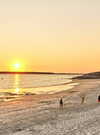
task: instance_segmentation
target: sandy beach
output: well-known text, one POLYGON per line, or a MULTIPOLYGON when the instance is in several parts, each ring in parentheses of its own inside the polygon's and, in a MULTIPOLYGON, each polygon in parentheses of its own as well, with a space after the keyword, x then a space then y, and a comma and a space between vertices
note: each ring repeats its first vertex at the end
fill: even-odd
POLYGON ((84 79, 86 80, 77 80, 75 81, 81 84, 79 85, 74 87, 73 89, 58 93, 49 95, 27 95, 13 101, 5 102, 0 102, 0 135, 100 135, 100 105, 97 101, 97 97, 99 93, 100 95, 100 80, 98 79, 92 79, 88 80, 84 79), (59 101, 60 97, 63 97, 64 103, 64 107, 62 108, 59 107, 59 101), (85 100, 84 104, 81 104, 81 98, 83 94, 85 96, 85 100))

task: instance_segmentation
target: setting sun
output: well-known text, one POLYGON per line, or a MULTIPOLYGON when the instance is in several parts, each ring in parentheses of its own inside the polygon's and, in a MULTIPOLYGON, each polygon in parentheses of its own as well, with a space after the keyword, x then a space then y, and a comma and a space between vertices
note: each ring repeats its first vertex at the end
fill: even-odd
POLYGON ((18 72, 16 71, 21 72, 27 71, 26 70, 26 65, 25 61, 19 60, 14 60, 8 63, 9 67, 9 71, 14 72, 18 72))
POLYGON ((22 66, 18 63, 17 63, 13 65, 15 66, 14 67, 17 69, 18 69, 22 66))
POLYGON ((22 64, 20 63, 16 63, 12 65, 12 70, 15 71, 22 71, 22 64))

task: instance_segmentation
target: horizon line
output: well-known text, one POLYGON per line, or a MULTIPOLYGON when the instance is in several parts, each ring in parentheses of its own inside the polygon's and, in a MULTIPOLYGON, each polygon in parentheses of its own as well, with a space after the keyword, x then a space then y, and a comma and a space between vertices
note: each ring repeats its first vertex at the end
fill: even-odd
POLYGON ((32 71, 0 71, 0 74, 83 74, 81 73, 73 72, 75 73, 71 72, 40 72, 36 71, 38 72, 32 71))

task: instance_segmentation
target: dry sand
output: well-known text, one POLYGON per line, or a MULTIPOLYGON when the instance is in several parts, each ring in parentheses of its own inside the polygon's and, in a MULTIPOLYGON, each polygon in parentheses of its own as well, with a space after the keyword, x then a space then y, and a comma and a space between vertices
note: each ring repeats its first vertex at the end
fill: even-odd
POLYGON ((56 94, 48 95, 40 95, 24 96, 19 99, 14 100, 16 101, 2 102, 0 104, 0 135, 100 135, 100 105, 97 101, 97 97, 99 93, 100 95, 100 80, 94 80, 90 79, 92 80, 76 80, 81 84, 68 91, 61 92, 56 94), (60 97, 63 97, 64 101, 64 106, 63 108, 59 108, 59 102, 58 102, 60 97), (82 95, 85 95, 85 103, 81 105, 81 99, 82 95))

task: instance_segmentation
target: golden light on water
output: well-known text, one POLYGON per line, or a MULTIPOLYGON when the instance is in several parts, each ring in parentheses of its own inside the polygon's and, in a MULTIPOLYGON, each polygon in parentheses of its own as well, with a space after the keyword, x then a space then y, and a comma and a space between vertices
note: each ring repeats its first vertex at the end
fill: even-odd
POLYGON ((15 89, 15 93, 18 94, 19 94, 20 91, 19 86, 19 75, 17 73, 15 76, 15 81, 14 85, 16 88, 15 89))
POLYGON ((16 94, 19 94, 20 92, 20 88, 16 88, 15 91, 16 94))

